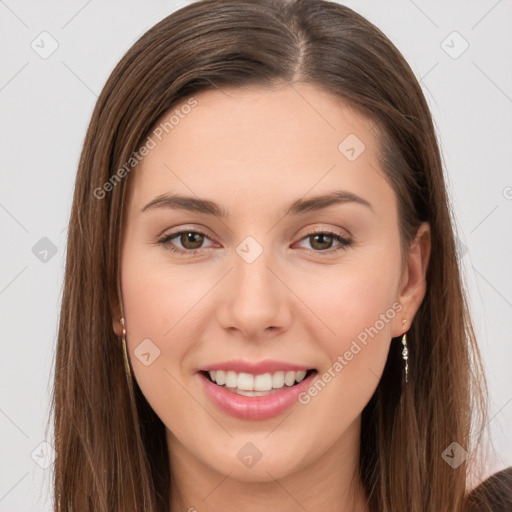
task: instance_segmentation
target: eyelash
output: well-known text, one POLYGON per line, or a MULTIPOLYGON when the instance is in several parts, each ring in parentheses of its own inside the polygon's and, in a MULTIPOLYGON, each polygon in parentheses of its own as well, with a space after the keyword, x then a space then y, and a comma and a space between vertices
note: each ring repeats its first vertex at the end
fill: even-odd
MULTIPOLYGON (((321 234, 331 236, 341 244, 335 248, 330 248, 322 251, 318 250, 306 249, 308 253, 317 255, 330 254, 346 248, 353 244, 353 240, 348 239, 335 232, 323 230, 316 230, 301 238, 300 242, 315 235, 321 234)), ((210 240, 210 237, 202 231, 194 230, 182 230, 166 235, 157 242, 162 245, 166 248, 166 249, 179 254, 195 254, 203 249, 184 250, 176 247, 169 243, 171 239, 175 238, 180 235, 186 233, 200 234, 210 240)))

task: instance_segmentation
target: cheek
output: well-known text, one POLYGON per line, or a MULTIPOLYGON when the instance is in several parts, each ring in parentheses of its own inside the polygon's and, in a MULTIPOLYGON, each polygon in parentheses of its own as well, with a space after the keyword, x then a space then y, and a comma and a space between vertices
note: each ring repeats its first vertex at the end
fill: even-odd
POLYGON ((356 402, 369 399, 375 388, 382 373, 390 346, 392 325, 403 307, 396 300, 396 289, 400 274, 399 250, 395 251, 390 245, 380 250, 371 251, 379 257, 354 259, 333 267, 318 280, 318 276, 307 278, 303 281, 301 294, 305 297, 308 308, 317 314, 304 316, 311 319, 307 323, 312 339, 316 340, 318 347, 327 357, 322 371, 330 371, 325 380, 334 383, 327 386, 332 394, 331 400, 335 400, 337 392, 345 401, 358 409, 356 402))
POLYGON ((165 409, 165 403, 179 403, 182 398, 180 391, 181 373, 180 364, 190 347, 190 340, 194 339, 193 333, 187 334, 186 326, 190 326, 190 310, 196 301, 200 286, 189 279, 185 279, 182 273, 172 272, 164 266, 151 265, 143 251, 126 249, 122 267, 122 291, 125 314, 127 321, 127 345, 134 376, 147 400, 158 415, 165 409))
POLYGON ((195 305, 205 296, 212 284, 206 279, 197 279, 197 274, 192 265, 186 265, 181 268, 171 265, 166 265, 165 260, 157 263, 150 257, 155 248, 139 248, 135 247, 126 251, 123 260, 122 285, 126 314, 132 328, 133 338, 149 337, 167 345, 176 333, 191 323, 190 319, 194 314, 195 305))
POLYGON ((311 333, 324 357, 325 364, 321 366, 316 380, 299 400, 313 424, 311 428, 323 429, 326 444, 330 443, 357 418, 372 396, 379 382, 386 362, 391 340, 391 327, 393 320, 399 313, 401 305, 395 301, 392 291, 394 282, 387 277, 378 282, 372 272, 362 273, 354 272, 349 276, 339 276, 339 283, 334 280, 329 281, 335 289, 323 293, 317 288, 317 294, 309 292, 308 301, 322 318, 323 323, 311 321, 310 325, 311 333))
POLYGON ((331 267, 327 272, 308 276, 306 273, 302 279, 301 296, 305 297, 305 304, 321 319, 327 332, 323 339, 331 339, 334 344, 353 339, 377 322, 377 327, 384 337, 389 336, 391 325, 390 321, 378 322, 382 315, 386 315, 385 320, 392 320, 396 313, 396 289, 399 278, 399 264, 389 254, 383 253, 381 258, 377 258, 373 261, 355 260, 331 267))

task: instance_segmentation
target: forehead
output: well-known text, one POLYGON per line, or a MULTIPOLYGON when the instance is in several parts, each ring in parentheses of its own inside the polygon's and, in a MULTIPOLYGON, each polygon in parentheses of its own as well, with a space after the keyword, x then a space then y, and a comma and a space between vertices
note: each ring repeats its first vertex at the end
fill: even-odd
MULTIPOLYGON (((374 134, 369 131, 375 123, 353 109, 339 97, 308 84, 295 84, 291 86, 282 86, 271 89, 257 88, 231 89, 213 89, 201 92, 194 96, 195 106, 185 110, 185 100, 176 105, 157 122, 164 130, 163 136, 176 152, 178 145, 182 153, 200 147, 203 154, 211 151, 230 160, 241 152, 255 164, 269 156, 274 160, 278 153, 299 158, 304 153, 325 153, 338 156, 340 142, 349 134, 357 135, 367 146, 372 146, 374 134), (165 122, 174 117, 174 126, 170 126, 165 122)), ((201 155, 189 155, 195 158, 201 155)))
POLYGON ((284 191, 292 197, 305 195, 310 190, 320 193, 346 184, 355 193, 376 184, 376 180, 385 187, 384 174, 379 167, 377 141, 373 121, 355 110, 338 97, 308 84, 295 84, 272 89, 255 88, 239 89, 213 89, 201 92, 178 103, 157 121, 151 136, 156 143, 135 170, 132 177, 134 201, 138 204, 164 192, 176 191, 190 195, 223 197, 227 200, 243 195, 244 202, 254 199, 256 209, 262 194, 269 198, 284 191))

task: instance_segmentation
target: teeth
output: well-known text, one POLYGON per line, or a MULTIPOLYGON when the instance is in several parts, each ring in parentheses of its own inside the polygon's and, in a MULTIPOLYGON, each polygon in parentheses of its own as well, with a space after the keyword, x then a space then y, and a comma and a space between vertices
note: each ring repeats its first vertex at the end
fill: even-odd
MULTIPOLYGON (((243 373, 239 373, 238 375, 234 372, 229 372, 234 374, 236 380, 234 380, 235 384, 228 387, 236 387, 241 390, 251 391, 255 389, 255 380, 253 374, 243 373)), ((255 390, 263 391, 259 389, 255 390)))
POLYGON ((220 385, 224 385, 229 388, 237 388, 238 390, 252 392, 250 391, 263 392, 283 388, 285 384, 289 387, 304 380, 307 371, 279 371, 272 374, 270 373, 255 375, 243 372, 239 373, 232 371, 226 371, 218 370, 208 372, 212 381, 220 385))
POLYGON ((281 388, 284 386, 285 378, 285 372, 281 371, 277 371, 279 372, 274 373, 272 377, 272 387, 275 388, 281 388))
POLYGON ((236 387, 237 385, 237 376, 236 372, 232 371, 228 371, 225 375, 225 386, 228 387, 236 387))
MULTIPOLYGON (((255 376, 253 390, 262 391, 270 391, 273 386, 272 382, 273 382, 272 376, 269 372, 265 374, 255 376)), ((239 389, 242 389, 239 384, 239 389)))
POLYGON ((287 371, 285 375, 284 381, 287 386, 292 386, 295 382, 295 372, 293 371, 287 371))

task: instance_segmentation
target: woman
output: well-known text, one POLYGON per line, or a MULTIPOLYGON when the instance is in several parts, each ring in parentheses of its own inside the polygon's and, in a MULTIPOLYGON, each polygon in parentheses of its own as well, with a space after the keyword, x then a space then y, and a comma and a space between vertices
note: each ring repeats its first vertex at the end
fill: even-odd
POLYGON ((452 220, 431 115, 418 82, 400 53, 376 27, 347 7, 325 1, 252 1, 202 0, 173 13, 142 36, 116 66, 99 98, 88 129, 79 166, 68 237, 68 253, 57 352, 54 398, 56 448, 55 491, 56 510, 145 511, 211 510, 462 511, 468 507, 469 476, 481 468, 477 451, 486 423, 485 381, 458 268, 452 220))

